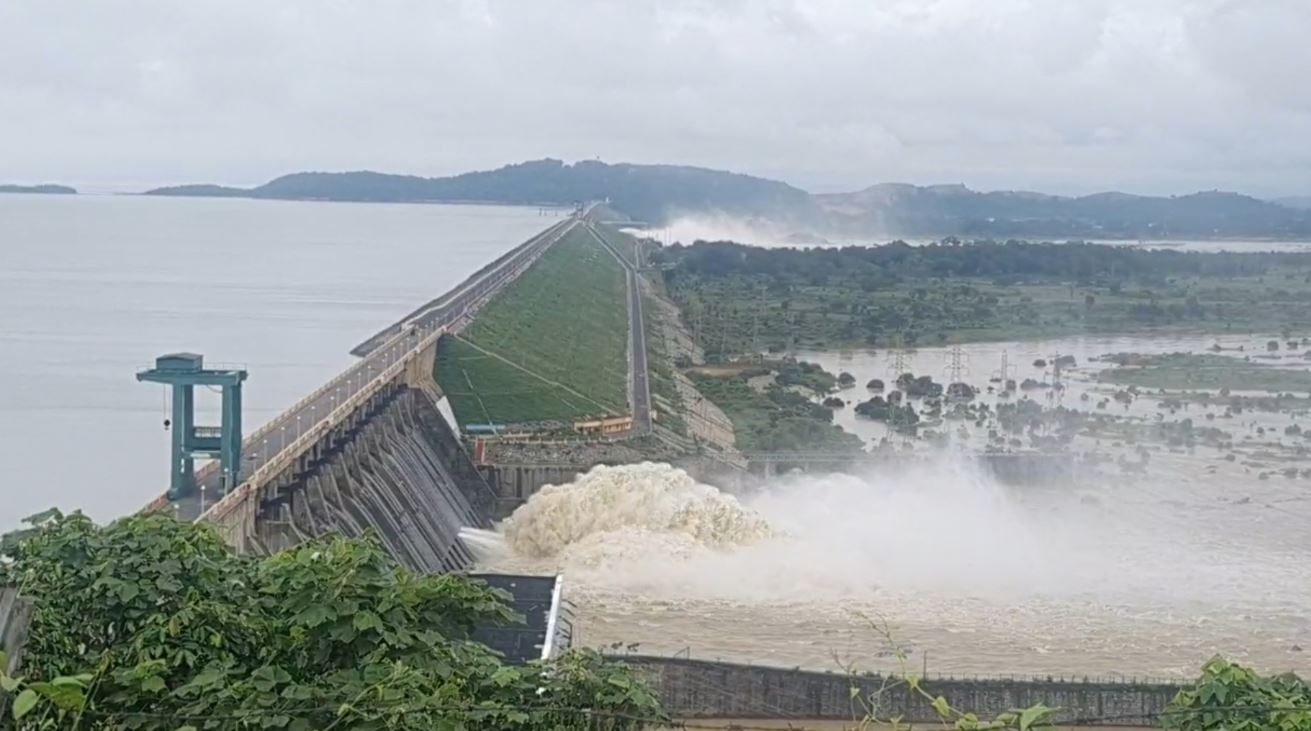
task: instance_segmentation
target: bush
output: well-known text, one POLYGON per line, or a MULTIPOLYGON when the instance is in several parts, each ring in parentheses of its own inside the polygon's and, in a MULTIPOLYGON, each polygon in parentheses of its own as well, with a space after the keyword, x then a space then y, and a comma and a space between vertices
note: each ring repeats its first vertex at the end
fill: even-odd
MULTIPOLYGON (((160 515, 130 516, 101 529, 84 516, 54 514, 37 529, 4 545, 11 562, 0 562, 0 585, 14 586, 36 603, 25 659, 26 679, 5 681, 15 693, 14 710, 60 729, 73 717, 89 714, 96 728, 178 729, 186 718, 209 719, 204 728, 361 728, 402 731, 441 728, 536 730, 584 723, 593 715, 612 713, 635 719, 661 717, 656 699, 624 669, 589 653, 570 653, 549 663, 506 667, 490 649, 468 639, 474 624, 512 618, 501 593, 457 575, 415 576, 395 564, 372 538, 316 540, 266 559, 234 556, 211 529, 160 515)), ((635 729, 643 723, 611 717, 614 728, 635 729)))

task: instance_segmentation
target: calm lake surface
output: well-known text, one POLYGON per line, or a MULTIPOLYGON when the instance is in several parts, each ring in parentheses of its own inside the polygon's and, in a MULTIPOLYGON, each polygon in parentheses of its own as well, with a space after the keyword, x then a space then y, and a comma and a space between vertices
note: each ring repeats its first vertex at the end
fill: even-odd
MULTIPOLYGON (((186 350, 203 353, 209 363, 235 363, 247 367, 245 429, 252 431, 351 362, 350 347, 423 302, 442 293, 487 262, 555 221, 535 209, 492 206, 366 204, 103 196, 45 196, 0 194, 0 469, 0 531, 13 526, 21 517, 51 506, 82 509, 100 520, 135 510, 167 486, 168 434, 164 429, 164 388, 135 382, 134 374, 163 352, 186 350)), ((201 408, 215 424, 218 395, 197 391, 201 408)))

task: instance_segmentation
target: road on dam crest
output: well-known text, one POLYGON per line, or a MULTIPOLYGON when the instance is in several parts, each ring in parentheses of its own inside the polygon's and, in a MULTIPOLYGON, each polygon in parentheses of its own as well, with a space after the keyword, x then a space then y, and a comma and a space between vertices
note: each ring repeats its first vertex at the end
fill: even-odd
POLYGON ((630 404, 633 416, 633 434, 649 433, 652 428, 648 363, 641 289, 637 267, 628 259, 618 252, 610 242, 597 232, 595 226, 589 223, 587 227, 590 234, 618 260, 625 270, 628 304, 630 341, 629 346, 629 364, 630 404))

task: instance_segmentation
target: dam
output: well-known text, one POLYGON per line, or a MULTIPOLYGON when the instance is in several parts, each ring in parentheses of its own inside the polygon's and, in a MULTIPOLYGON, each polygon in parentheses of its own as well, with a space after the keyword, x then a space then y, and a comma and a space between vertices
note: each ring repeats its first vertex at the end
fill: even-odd
POLYGON ((228 543, 240 552, 270 553, 331 531, 356 536, 373 529, 399 562, 416 571, 431 572, 467 569, 472 558, 457 539, 460 526, 488 526, 495 497, 470 461, 453 430, 437 408, 442 396, 432 374, 442 338, 457 335, 477 317, 480 309, 533 264, 550 247, 582 224, 580 215, 551 226, 481 269, 446 295, 430 301, 355 348, 356 363, 242 440, 240 474, 236 480, 221 474, 220 460, 209 461, 196 471, 189 490, 172 489, 144 507, 148 511, 170 511, 180 519, 204 521, 216 527, 228 543))
POLYGON ((1127 723, 1146 722, 1197 663, 1198 644, 1219 649, 1252 616, 1272 629, 1253 649, 1266 662, 1297 644, 1300 615, 1260 606, 1258 585, 1301 586, 1299 567, 1222 552, 1191 537, 1176 508, 1151 501, 1153 485, 1123 479, 1088 485, 1068 454, 971 452, 950 463, 901 449, 847 453, 732 449, 733 434, 714 442, 724 418, 703 405, 703 424, 677 401, 696 401, 696 390, 658 372, 671 336, 659 319, 663 305, 640 275, 643 254, 589 219, 587 210, 530 238, 455 288, 375 333, 352 351, 360 360, 242 441, 240 480, 227 490, 218 463, 201 465, 191 492, 164 494, 147 507, 212 524, 237 551, 264 555, 328 533, 375 533, 399 563, 420 572, 469 571, 563 577, 574 613, 570 639, 589 646, 629 647, 679 712, 706 718, 761 717, 784 696, 765 694, 759 707, 708 698, 695 691, 713 678, 731 688, 798 686, 823 700, 785 709, 835 719, 842 689, 821 678, 839 649, 861 658, 869 672, 890 672, 881 643, 852 617, 885 612, 899 619, 898 634, 933 674, 978 677, 957 687, 990 708, 1010 697, 1064 699, 1082 709, 1117 709, 1127 723), (1279 568, 1244 581, 1244 604, 1220 616, 1241 567, 1250 563, 1279 568), (993 671, 1044 676, 1088 671, 1095 681, 988 681, 993 671), (534 536, 502 558, 487 558, 476 544, 516 539, 534 536), (1201 556, 1214 563, 1181 586, 1177 566, 1196 565, 1201 556), (1143 525, 1143 529, 1108 541, 1114 525, 1143 525))

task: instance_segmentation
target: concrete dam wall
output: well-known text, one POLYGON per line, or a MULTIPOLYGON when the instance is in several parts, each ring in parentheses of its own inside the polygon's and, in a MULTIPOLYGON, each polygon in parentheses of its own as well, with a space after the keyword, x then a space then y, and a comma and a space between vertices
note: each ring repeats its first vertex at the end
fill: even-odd
POLYGON ((329 443, 288 482, 279 486, 276 499, 262 501, 251 538, 252 547, 263 552, 275 552, 333 531, 356 537, 371 529, 376 532, 389 552, 405 567, 424 573, 460 570, 472 565, 473 557, 457 538, 461 526, 488 527, 497 501, 434 404, 428 389, 398 387, 372 405, 356 425, 329 443))
MULTIPOLYGON (((862 718, 865 713, 852 697, 853 682, 867 699, 881 687, 884 678, 872 675, 847 676, 841 673, 824 673, 706 661, 655 657, 630 656, 621 658, 647 680, 674 718, 779 719, 847 721, 862 718)), ((953 707, 989 719, 998 714, 1040 703, 1061 709, 1057 722, 1097 719, 1114 726, 1149 726, 1182 687, 1176 685, 1122 681, 980 678, 956 679, 932 678, 921 681, 921 687, 932 696, 943 695, 953 707)), ((901 716, 904 721, 936 723, 940 721, 929 700, 911 690, 904 682, 889 686, 879 697, 879 718, 901 716)))

